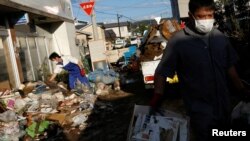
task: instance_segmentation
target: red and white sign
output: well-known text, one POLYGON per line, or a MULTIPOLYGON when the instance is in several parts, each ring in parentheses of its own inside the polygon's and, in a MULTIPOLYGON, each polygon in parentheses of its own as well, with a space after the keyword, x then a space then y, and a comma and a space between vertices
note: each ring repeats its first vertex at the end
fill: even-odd
POLYGON ((93 10, 95 2, 93 1, 89 1, 91 2, 84 2, 80 4, 81 8, 85 11, 86 14, 90 16, 93 10))

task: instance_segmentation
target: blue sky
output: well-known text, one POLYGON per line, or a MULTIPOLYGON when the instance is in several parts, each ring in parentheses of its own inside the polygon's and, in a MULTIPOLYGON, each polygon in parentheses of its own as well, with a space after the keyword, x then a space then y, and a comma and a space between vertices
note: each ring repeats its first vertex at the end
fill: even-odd
MULTIPOLYGON (((130 21, 132 22, 147 19, 152 19, 156 17, 172 17, 172 13, 170 0, 96 0, 95 3, 95 7, 94 7, 96 15, 96 21, 99 22, 109 23, 113 23, 117 22, 117 14, 122 15, 122 16, 119 21, 130 21)), ((83 10, 81 9, 79 5, 80 3, 90 1, 88 0, 71 0, 72 4, 74 17, 78 18, 77 19, 90 22, 91 20, 90 16, 87 16, 83 10)))

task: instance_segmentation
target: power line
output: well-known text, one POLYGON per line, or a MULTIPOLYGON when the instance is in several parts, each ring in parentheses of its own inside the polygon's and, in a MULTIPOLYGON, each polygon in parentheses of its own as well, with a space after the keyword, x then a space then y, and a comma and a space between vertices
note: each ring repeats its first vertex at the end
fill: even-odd
POLYGON ((138 21, 136 20, 135 20, 123 15, 121 15, 121 16, 131 20, 132 21, 138 21))
POLYGON ((103 12, 95 10, 95 12, 104 14, 111 15, 115 15, 117 14, 111 13, 103 12))
MULTIPOLYGON (((124 6, 112 6, 111 10, 112 9, 120 9, 118 10, 123 9, 127 8, 125 9, 138 8, 158 8, 167 6, 171 6, 171 4, 170 0, 169 1, 169 3, 167 2, 168 3, 164 2, 160 2, 151 4, 147 3, 146 2, 146 5, 144 1, 144 5, 141 5, 142 2, 136 3, 130 5, 124 6)), ((98 4, 98 6, 102 6, 109 7, 108 5, 102 5, 98 4)))
POLYGON ((115 15, 121 17, 119 18, 123 17, 128 19, 132 21, 138 21, 131 18, 121 14, 117 14, 104 12, 98 11, 97 10, 94 12, 98 13, 110 15, 115 15))
MULTIPOLYGON (((80 10, 80 6, 78 6, 77 13, 75 18, 78 19, 78 15, 80 10)), ((80 4, 79 0, 78 1, 80 4)))
MULTIPOLYGON (((138 20, 133 19, 130 17, 126 16, 122 14, 119 14, 117 15, 117 13, 103 12, 104 11, 95 10, 96 14, 97 13, 108 15, 117 16, 124 17, 125 18, 131 20, 129 21, 134 21, 135 22, 140 20, 138 18, 142 16, 136 15, 138 16, 133 16, 135 17, 139 17, 135 19, 137 19, 138 20)), ((76 18, 78 18, 79 12, 81 8, 79 4, 73 4, 75 5, 71 5, 78 8, 77 11, 76 18)), ((156 10, 158 11, 147 13, 149 14, 144 13, 143 16, 146 15, 148 15, 156 13, 156 12, 159 13, 159 11, 163 11, 163 8, 162 10, 156 10)), ((136 6, 137 8, 140 6, 136 6)), ((160 13, 164 13, 166 12, 162 12, 160 13)), ((118 8, 120 9, 123 7, 118 8)), ((143 8, 142 6, 141 8, 143 8)), ((157 8, 159 9, 159 7, 157 8)), ((96 9, 95 7, 94 9, 96 9)), ((79 3, 79 0, 78 1, 79 3)))
POLYGON ((154 14, 157 13, 158 15, 160 11, 161 13, 159 14, 163 13, 166 13, 164 11, 167 9, 162 9, 155 11, 151 11, 151 12, 147 14, 143 13, 143 15, 142 14, 135 17, 143 17, 141 16, 147 15, 154 14))

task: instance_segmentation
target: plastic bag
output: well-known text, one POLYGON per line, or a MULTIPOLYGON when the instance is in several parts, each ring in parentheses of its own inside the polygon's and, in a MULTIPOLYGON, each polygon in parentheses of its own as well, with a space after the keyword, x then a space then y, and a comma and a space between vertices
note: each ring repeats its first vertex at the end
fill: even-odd
POLYGON ((87 121, 87 117, 83 114, 80 114, 72 118, 73 123, 72 126, 76 126, 82 124, 86 121, 87 121))
POLYGON ((17 116, 15 112, 10 110, 9 110, 1 114, 0 115, 0 121, 6 122, 15 121, 17 120, 17 116))
POLYGON ((248 120, 248 124, 250 125, 250 102, 247 103, 242 101, 238 103, 234 108, 231 115, 231 119, 233 120, 241 118, 244 118, 248 120))

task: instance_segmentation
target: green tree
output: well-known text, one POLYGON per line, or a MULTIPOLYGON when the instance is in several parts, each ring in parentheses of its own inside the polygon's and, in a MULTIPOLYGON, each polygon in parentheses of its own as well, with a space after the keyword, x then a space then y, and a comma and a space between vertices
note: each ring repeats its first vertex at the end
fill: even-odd
POLYGON ((133 31, 136 33, 141 33, 139 34, 143 35, 143 32, 148 29, 148 26, 144 24, 139 24, 135 30, 133 31))
POLYGON ((225 33, 229 36, 236 39, 237 40, 248 41, 249 33, 249 6, 246 4, 250 1, 248 0, 218 0, 217 2, 216 0, 216 5, 215 18, 219 27, 220 30, 225 33))
POLYGON ((238 54, 240 59, 237 68, 239 72, 241 78, 248 80, 250 80, 250 61, 249 63, 250 58, 249 53, 250 53, 249 42, 249 17, 250 19, 249 14, 250 6, 248 5, 249 1, 250 0, 218 0, 216 3, 215 19, 216 19, 219 30, 220 30, 226 34, 229 38, 232 44, 236 50, 238 54))

